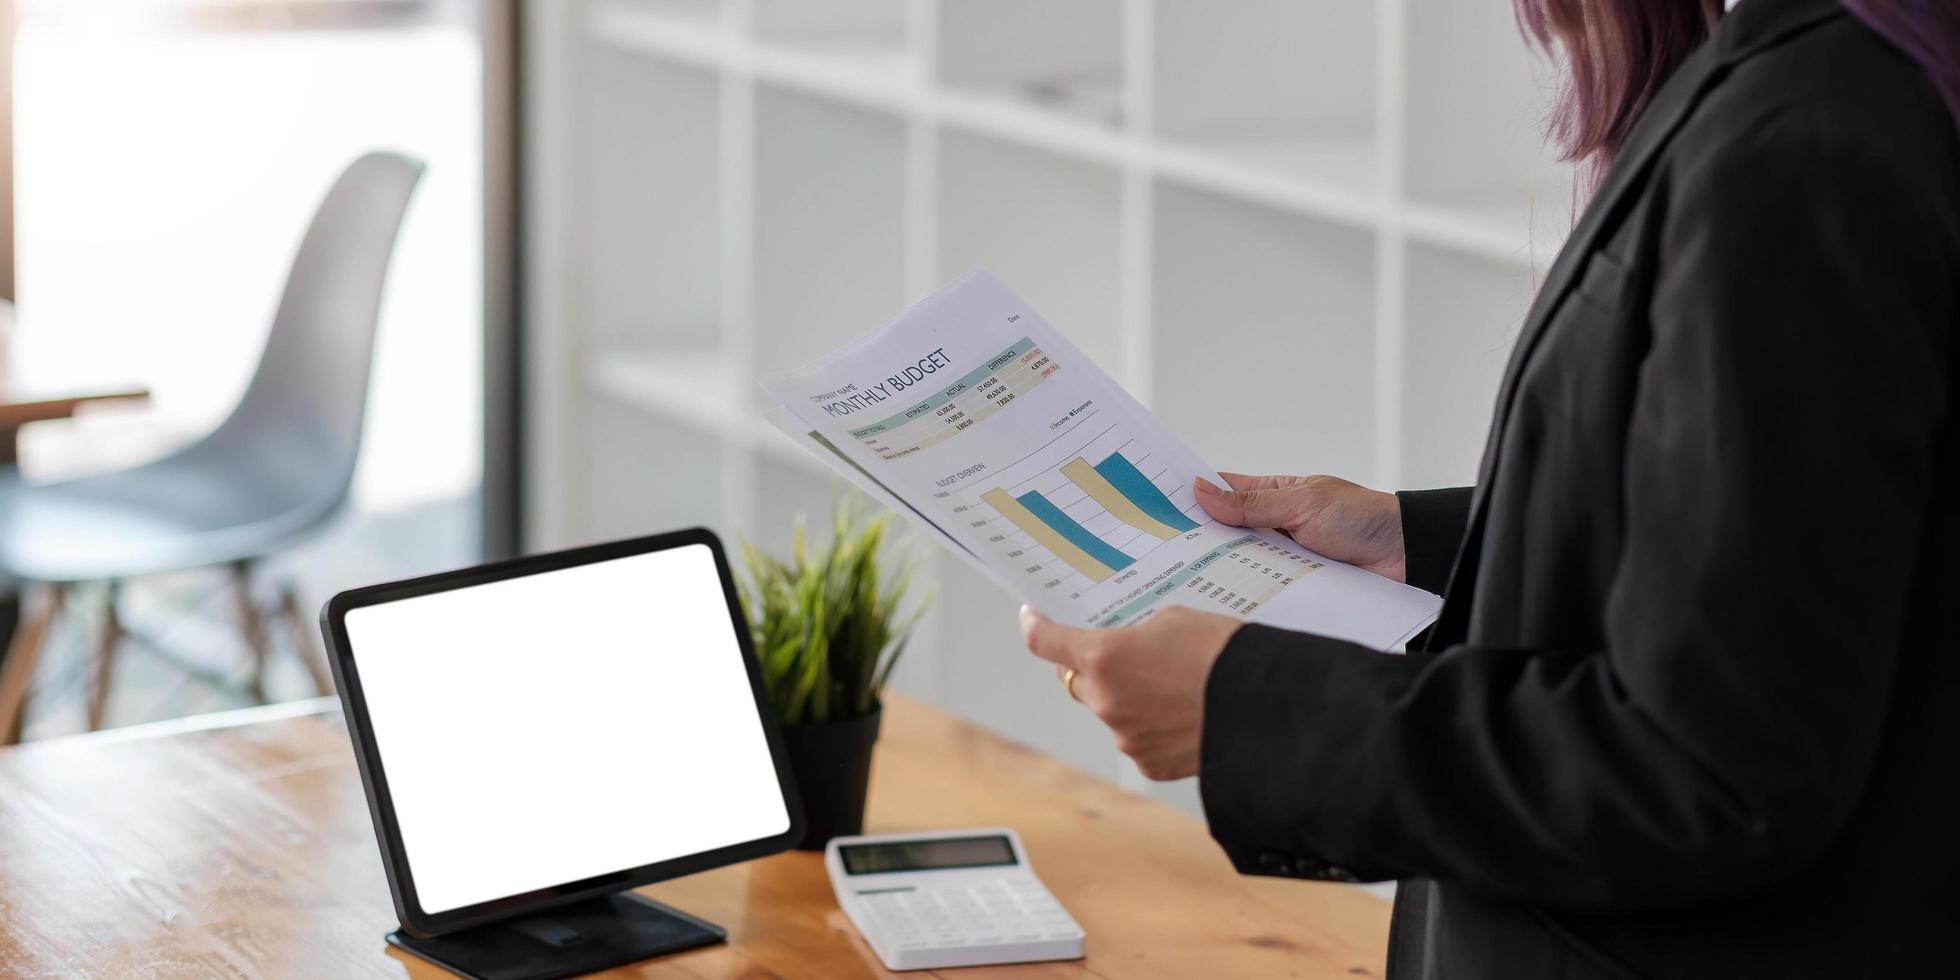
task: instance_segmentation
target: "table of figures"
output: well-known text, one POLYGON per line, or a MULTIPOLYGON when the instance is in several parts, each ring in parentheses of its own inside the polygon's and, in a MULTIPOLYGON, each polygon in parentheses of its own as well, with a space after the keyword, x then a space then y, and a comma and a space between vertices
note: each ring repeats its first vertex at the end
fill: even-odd
POLYGON ((1095 618, 1096 625, 1106 628, 1124 625, 1160 607, 1160 601, 1168 598, 1182 605, 1246 617, 1301 577, 1325 566, 1303 555, 1277 546, 1248 533, 1221 544, 1186 562, 1182 562, 1139 586, 1127 596, 1112 602, 1095 618))
POLYGON ((1060 367, 1026 336, 979 367, 942 388, 924 400, 882 420, 851 430, 850 435, 887 460, 910 455, 951 437, 1000 410, 1056 372, 1060 367))

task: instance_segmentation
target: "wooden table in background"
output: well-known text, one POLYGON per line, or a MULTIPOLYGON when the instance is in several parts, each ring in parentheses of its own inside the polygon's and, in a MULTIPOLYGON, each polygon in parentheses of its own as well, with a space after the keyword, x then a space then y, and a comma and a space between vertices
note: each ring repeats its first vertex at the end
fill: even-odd
MULTIPOLYGON (((170 724, 63 738, 0 751, 0 976, 435 978, 449 975, 383 944, 395 921, 352 754, 334 701, 325 699, 170 724)), ((608 974, 644 978, 956 977, 965 980, 1021 978, 1228 978, 1381 976, 1389 905, 1366 892, 1344 886, 1236 876, 1199 821, 913 701, 891 698, 872 778, 869 830, 888 831, 1008 824, 1020 830, 1038 874, 1087 930, 1088 958, 1073 962, 896 974, 885 972, 835 905, 818 854, 789 853, 655 885, 643 892, 729 929, 728 944, 659 959, 608 974)))
POLYGON ((42 394, 10 391, 0 387, 0 464, 11 464, 17 461, 17 438, 19 428, 30 423, 70 418, 84 405, 99 403, 146 400, 149 392, 138 388, 102 392, 55 394, 42 394))

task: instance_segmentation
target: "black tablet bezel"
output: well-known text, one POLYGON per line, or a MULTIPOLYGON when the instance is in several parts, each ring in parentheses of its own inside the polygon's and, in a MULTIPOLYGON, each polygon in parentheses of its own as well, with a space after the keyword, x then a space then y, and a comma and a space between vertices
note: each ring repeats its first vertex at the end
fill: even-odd
POLYGON ((801 841, 805 823, 799 792, 792 777, 778 720, 763 688, 759 666, 725 552, 718 538, 703 527, 536 555, 346 591, 335 595, 321 610, 321 625, 381 852, 388 883, 402 927, 412 935, 430 937, 784 851, 801 841), (345 616, 351 609, 695 544, 706 545, 712 553, 790 820, 785 833, 433 914, 421 910, 345 626, 345 616))

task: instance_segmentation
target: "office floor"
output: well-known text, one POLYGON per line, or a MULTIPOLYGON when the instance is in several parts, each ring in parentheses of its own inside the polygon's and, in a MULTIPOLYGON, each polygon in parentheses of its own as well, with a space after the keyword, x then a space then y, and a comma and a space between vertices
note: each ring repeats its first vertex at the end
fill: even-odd
MULTIPOLYGON (((160 639, 168 655, 131 641, 121 649, 106 711, 106 726, 114 727, 246 706, 253 702, 241 686, 249 660, 238 631, 236 606, 223 571, 199 571, 160 576, 132 584, 125 591, 120 611, 126 624, 160 639), (199 683, 184 668, 223 683, 199 683)), ((477 545, 478 503, 471 497, 435 501, 379 513, 351 514, 323 538, 267 563, 263 581, 294 580, 309 614, 332 593, 350 587, 473 562, 477 545)), ((24 733, 29 740, 84 730, 83 694, 104 596, 99 587, 78 591, 43 660, 24 733)), ((312 695, 310 681, 291 654, 286 630, 276 627, 270 631, 273 652, 267 678, 267 694, 274 702, 312 695)))

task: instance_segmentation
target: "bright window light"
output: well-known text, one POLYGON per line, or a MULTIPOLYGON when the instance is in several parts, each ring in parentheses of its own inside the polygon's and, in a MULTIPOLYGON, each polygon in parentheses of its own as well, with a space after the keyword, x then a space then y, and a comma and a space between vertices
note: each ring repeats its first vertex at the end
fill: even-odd
MULTIPOLYGON (((8 370, 13 382, 39 389, 93 388, 135 382, 154 392, 142 419, 141 453, 155 455, 209 431, 235 403, 256 363, 295 247, 320 198, 345 164, 369 148, 395 149, 430 165, 407 217, 390 272, 355 500, 363 511, 385 510, 474 492, 481 475, 481 65, 477 37, 460 24, 380 30, 216 31, 117 29, 86 21, 37 24, 30 18, 20 31, 16 59, 19 325, 8 370)), ((73 434, 56 431, 23 450, 29 477, 77 465, 73 434)))

